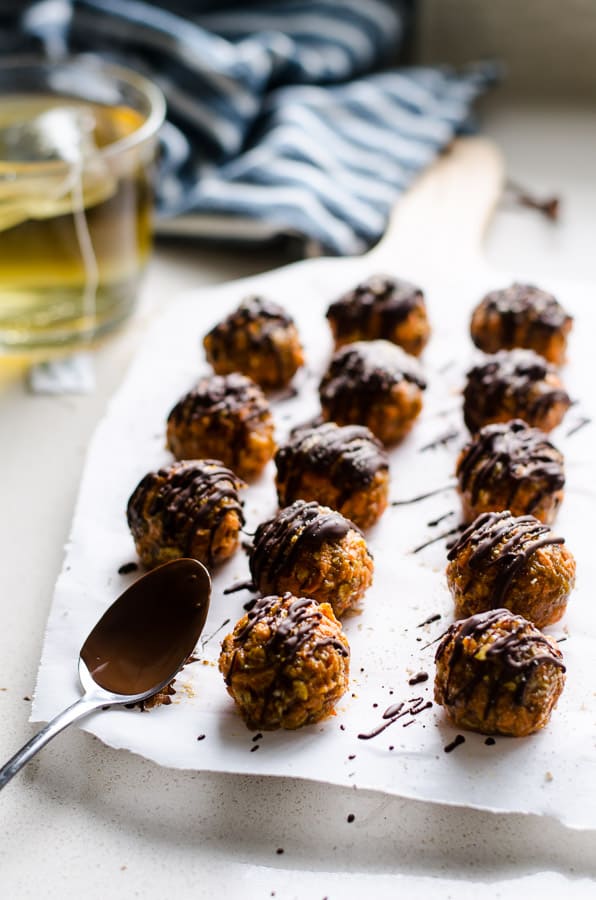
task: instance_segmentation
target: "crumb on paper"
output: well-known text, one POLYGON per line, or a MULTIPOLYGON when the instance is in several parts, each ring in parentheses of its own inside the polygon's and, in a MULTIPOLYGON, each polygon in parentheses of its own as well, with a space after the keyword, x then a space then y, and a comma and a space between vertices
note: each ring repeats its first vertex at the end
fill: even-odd
POLYGON ((548 782, 552 782, 554 778, 552 772, 548 771, 545 774, 545 781, 548 782))

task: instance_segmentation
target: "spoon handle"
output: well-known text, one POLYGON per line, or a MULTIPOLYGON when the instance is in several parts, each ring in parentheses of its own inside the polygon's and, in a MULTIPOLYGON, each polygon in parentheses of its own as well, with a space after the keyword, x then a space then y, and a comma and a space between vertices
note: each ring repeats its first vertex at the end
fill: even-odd
POLYGON ((53 738, 69 725, 101 706, 106 704, 106 701, 97 698, 81 697, 76 702, 60 713, 26 743, 0 770, 0 791, 21 768, 44 746, 53 738))

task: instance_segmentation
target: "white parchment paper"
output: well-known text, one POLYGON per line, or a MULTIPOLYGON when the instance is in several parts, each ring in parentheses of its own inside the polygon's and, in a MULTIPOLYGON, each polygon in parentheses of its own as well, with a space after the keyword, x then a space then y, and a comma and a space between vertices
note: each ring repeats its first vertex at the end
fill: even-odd
MULTIPOLYGON (((595 425, 567 434, 593 413, 591 376, 594 326, 593 286, 547 284, 576 317, 564 379, 576 402, 553 438, 567 458, 567 495, 555 526, 578 559, 577 585, 564 620, 550 631, 561 640, 568 672, 567 686, 548 727, 530 739, 498 739, 488 746, 483 736, 467 732, 465 743, 449 754, 444 749, 456 734, 437 705, 398 721, 373 740, 357 738, 382 723, 382 711, 399 700, 432 699, 434 642, 452 620, 452 605, 444 581, 445 539, 414 553, 413 549, 457 525, 459 511, 455 491, 450 488, 456 453, 465 440, 460 393, 465 371, 477 355, 467 334, 470 311, 484 291, 509 284, 510 276, 478 268, 454 272, 449 278, 432 271, 406 271, 402 265, 397 273, 417 280, 425 288, 434 335, 422 359, 429 381, 423 414, 407 440, 391 453, 392 499, 404 499, 445 485, 445 490, 419 503, 392 507, 367 535, 375 558, 375 581, 359 612, 343 621, 352 649, 351 688, 337 708, 336 717, 296 732, 267 733, 256 740, 237 715, 216 667, 221 639, 242 613, 248 594, 223 595, 223 589, 249 576, 245 554, 241 551, 215 575, 211 611, 198 651, 199 659, 178 676, 173 704, 145 712, 117 709, 94 714, 82 726, 113 747, 123 747, 169 767, 307 778, 421 799, 493 810, 552 815, 573 828, 596 828, 596 628, 594 526, 595 425), (410 687, 409 679, 421 670, 430 674, 427 681, 410 687), (453 430, 458 433, 445 444, 423 449, 453 430), (438 621, 420 624, 439 613, 438 621)), ((178 300, 163 298, 169 310, 154 324, 90 446, 63 570, 57 581, 31 718, 45 721, 79 696, 76 668, 79 647, 100 614, 137 575, 119 576, 118 567, 136 558, 125 518, 126 500, 144 473, 172 460, 164 446, 164 420, 175 402, 207 368, 199 341, 208 329, 250 292, 258 291, 282 302, 295 317, 305 343, 308 365, 297 377, 298 397, 273 402, 278 440, 294 425, 318 413, 317 383, 330 355, 331 341, 324 314, 329 301, 372 272, 370 260, 318 260, 298 264, 259 277, 197 291, 178 300)), ((248 533, 276 509, 272 465, 244 494, 248 533)))

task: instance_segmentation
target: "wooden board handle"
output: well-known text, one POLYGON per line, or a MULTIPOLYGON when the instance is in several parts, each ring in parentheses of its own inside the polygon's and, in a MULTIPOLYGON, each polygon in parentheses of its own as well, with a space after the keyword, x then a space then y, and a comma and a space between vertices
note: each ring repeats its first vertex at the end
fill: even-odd
POLYGON ((395 206, 385 235, 368 256, 380 271, 384 266, 393 269, 421 271, 421 265, 451 267, 455 264, 466 263, 480 255, 482 240, 494 209, 501 195, 504 181, 504 161, 499 149, 490 140, 480 137, 457 138, 445 154, 424 172, 395 206))

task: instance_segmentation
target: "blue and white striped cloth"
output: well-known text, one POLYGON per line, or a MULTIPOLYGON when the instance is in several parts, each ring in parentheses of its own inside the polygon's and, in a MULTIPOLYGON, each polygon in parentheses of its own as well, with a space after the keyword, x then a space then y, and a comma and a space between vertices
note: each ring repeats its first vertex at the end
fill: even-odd
POLYGON ((162 87, 168 102, 168 121, 163 131, 163 151, 157 199, 161 231, 250 239, 273 233, 298 235, 312 248, 332 254, 359 253, 380 239, 395 199, 467 123, 472 102, 494 77, 493 66, 480 66, 462 73, 430 68, 387 69, 403 41, 411 3, 398 0, 290 0, 216 3, 205 0, 175 0, 161 3, 130 0, 45 0, 25 7, 11 2, 13 27, 4 26, 5 46, 43 46, 48 53, 92 51, 143 71, 162 87))

